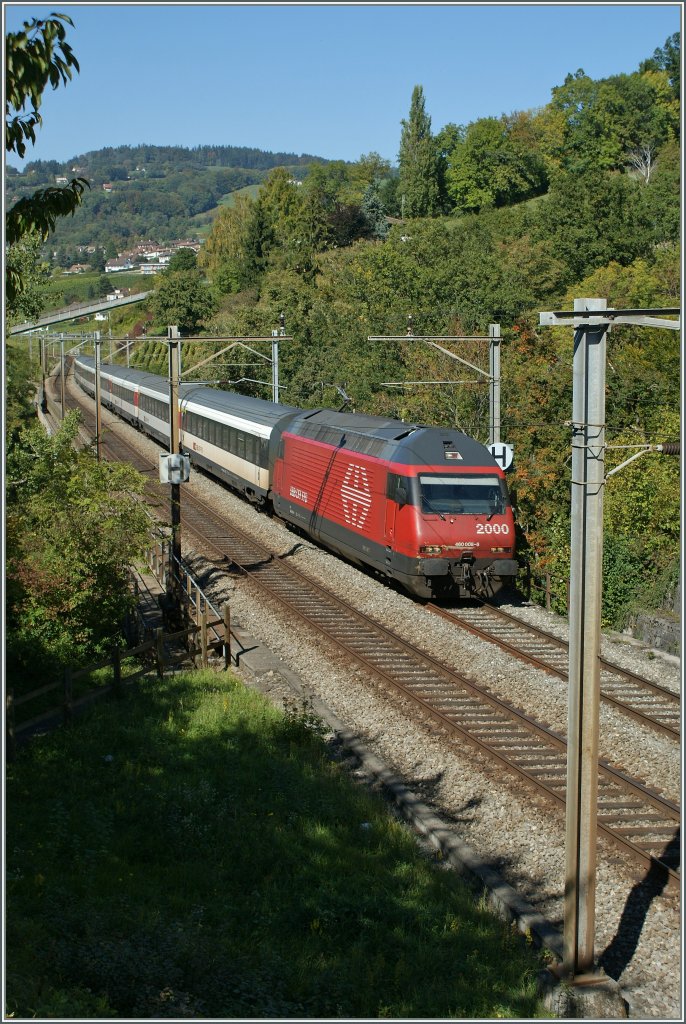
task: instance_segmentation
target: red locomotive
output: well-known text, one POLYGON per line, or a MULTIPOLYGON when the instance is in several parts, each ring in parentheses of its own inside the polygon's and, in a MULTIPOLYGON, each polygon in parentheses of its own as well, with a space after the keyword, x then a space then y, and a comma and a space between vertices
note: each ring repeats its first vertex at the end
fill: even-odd
POLYGON ((456 430, 415 426, 388 419, 318 410, 292 414, 277 424, 271 438, 272 500, 275 513, 319 542, 355 563, 368 565, 420 597, 490 595, 515 579, 518 569, 514 556, 514 519, 503 471, 483 446, 456 430))

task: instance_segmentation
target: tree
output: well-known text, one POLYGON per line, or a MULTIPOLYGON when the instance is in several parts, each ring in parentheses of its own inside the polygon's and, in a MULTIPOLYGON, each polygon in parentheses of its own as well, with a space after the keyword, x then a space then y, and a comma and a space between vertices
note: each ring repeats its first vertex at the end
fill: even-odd
POLYGON ((670 85, 676 98, 680 98, 680 75, 681 71, 680 50, 680 32, 669 36, 662 48, 656 48, 652 57, 642 63, 639 69, 642 72, 654 70, 665 71, 668 76, 670 85))
POLYGON ((154 294, 151 299, 151 310, 156 321, 163 325, 177 325, 185 333, 194 333, 202 323, 215 312, 216 303, 211 290, 203 281, 200 270, 167 270, 158 277, 154 294))
POLYGON ((469 125, 462 140, 457 140, 448 159, 447 190, 457 209, 464 211, 477 211, 485 207, 511 204, 543 192, 547 184, 547 177, 543 160, 534 147, 525 115, 509 118, 482 118, 469 125))
POLYGON ((7 248, 5 262, 6 274, 22 281, 22 288, 6 300, 6 316, 10 325, 30 321, 39 316, 44 306, 44 295, 43 286, 48 276, 47 265, 41 262, 40 256, 41 240, 35 232, 29 232, 7 248))
POLYGON ((388 232, 388 223, 381 195, 378 181, 374 180, 368 186, 362 199, 361 210, 372 236, 383 240, 388 232))
MULTIPOLYGON (((46 20, 33 19, 24 23, 24 31, 8 34, 6 38, 6 152, 16 152, 21 159, 25 156, 27 140, 35 144, 35 128, 43 122, 39 110, 43 93, 49 83, 54 90, 72 78, 72 67, 78 72, 79 66, 65 37, 64 23, 74 24, 66 14, 55 14, 46 20)), ((6 244, 13 245, 25 234, 35 231, 44 241, 54 228, 57 218, 73 212, 80 203, 83 192, 89 185, 85 178, 76 178, 62 188, 50 187, 36 191, 32 196, 22 198, 5 213, 6 244)), ((9 267, 6 274, 6 301, 12 304, 23 289, 22 273, 15 268, 9 267)))
POLYGON ((7 670, 24 683, 33 675, 56 674, 61 667, 108 653, 120 630, 125 611, 131 607, 132 597, 128 582, 128 567, 140 556, 149 538, 149 518, 144 504, 131 495, 143 495, 145 479, 131 467, 94 459, 94 453, 73 447, 78 433, 78 415, 70 412, 56 435, 48 436, 40 425, 22 430, 19 442, 8 451, 6 479, 7 575, 7 670))
POLYGON ((408 121, 403 119, 399 153, 399 190, 404 217, 415 217, 436 216, 442 211, 443 199, 441 192, 441 160, 434 137, 431 132, 431 119, 426 112, 423 88, 417 84, 413 90, 408 121))
POLYGON ((197 256, 194 249, 187 247, 181 247, 171 256, 168 266, 168 271, 184 271, 197 269, 197 256))

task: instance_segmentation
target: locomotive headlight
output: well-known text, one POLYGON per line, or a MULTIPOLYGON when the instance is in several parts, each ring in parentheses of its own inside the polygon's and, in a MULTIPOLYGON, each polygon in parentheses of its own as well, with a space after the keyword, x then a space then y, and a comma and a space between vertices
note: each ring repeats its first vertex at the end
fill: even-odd
POLYGON ((428 545, 420 546, 419 550, 420 554, 425 554, 430 555, 437 554, 441 554, 442 550, 442 546, 428 545))

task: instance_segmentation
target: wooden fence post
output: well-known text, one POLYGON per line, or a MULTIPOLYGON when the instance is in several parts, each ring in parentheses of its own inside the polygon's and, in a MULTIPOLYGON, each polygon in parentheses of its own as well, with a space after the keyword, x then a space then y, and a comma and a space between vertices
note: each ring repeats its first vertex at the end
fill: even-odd
POLYGON ((13 760, 16 753, 15 722, 14 689, 9 689, 6 695, 6 717, 5 721, 6 737, 6 756, 9 761, 13 760))
POLYGON ((208 649, 207 644, 208 640, 207 621, 207 607, 205 603, 202 611, 200 619, 201 656, 201 662, 202 668, 208 668, 208 649))
POLYGON ((117 698, 121 698, 123 694, 121 678, 121 653, 119 647, 114 647, 112 652, 113 666, 113 692, 117 698))
POLYGON ((157 670, 159 679, 163 679, 164 675, 164 650, 163 631, 161 627, 157 627, 155 631, 157 670))
POLYGON ((224 629, 224 669, 228 670, 231 663, 231 650, 230 627, 230 606, 228 602, 226 602, 223 609, 224 629))
POLYGON ((72 671, 70 667, 64 669, 64 694, 63 713, 65 725, 70 724, 72 717, 72 671))

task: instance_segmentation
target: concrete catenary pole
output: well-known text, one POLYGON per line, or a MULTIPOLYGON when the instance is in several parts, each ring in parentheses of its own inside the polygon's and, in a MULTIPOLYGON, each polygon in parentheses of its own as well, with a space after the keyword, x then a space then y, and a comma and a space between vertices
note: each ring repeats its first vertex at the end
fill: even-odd
POLYGON ((281 313, 279 317, 280 326, 278 332, 273 330, 272 335, 272 387, 273 403, 278 404, 280 400, 279 397, 279 338, 285 337, 285 314, 281 313))
POLYGON ((573 366, 573 418, 571 504, 571 546, 569 635, 568 756, 566 802, 566 873, 564 927, 564 969, 568 975, 576 978, 594 969, 599 701, 599 664, 602 586, 604 465, 605 453, 605 379, 607 322, 595 325, 588 312, 606 310, 606 299, 575 299, 573 312, 586 313, 585 322, 575 327, 573 366))

